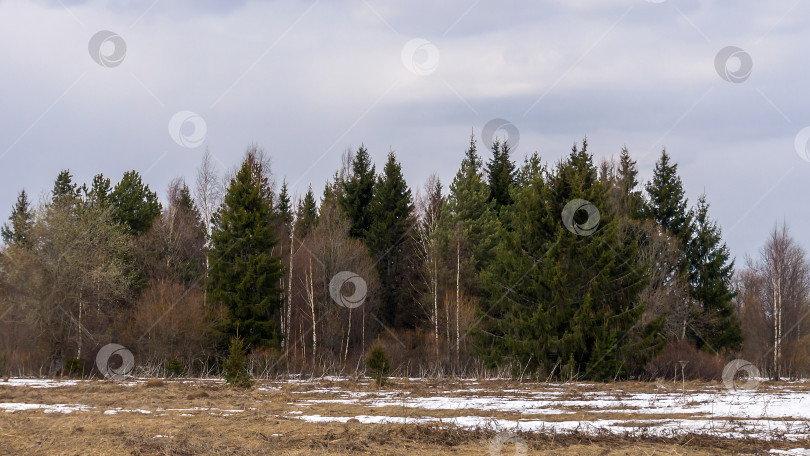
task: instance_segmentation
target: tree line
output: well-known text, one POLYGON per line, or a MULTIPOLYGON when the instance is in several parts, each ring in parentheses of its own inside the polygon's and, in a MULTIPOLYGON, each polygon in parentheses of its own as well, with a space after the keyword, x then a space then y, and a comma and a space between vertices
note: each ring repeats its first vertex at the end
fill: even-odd
POLYGON ((718 224, 711 218, 706 194, 690 206, 676 165, 663 149, 649 183, 639 183, 637 165, 626 148, 616 157, 595 163, 586 140, 574 145, 567 157, 548 164, 535 152, 516 163, 509 142, 498 140, 482 155, 473 136, 447 189, 435 173, 418 189, 411 188, 393 151, 379 170, 364 146, 344 153, 340 166, 317 197, 311 185, 303 196, 291 196, 286 178, 277 186, 269 155, 255 145, 248 148, 240 165, 222 175, 206 151, 191 188, 182 177, 171 181, 164 206, 137 171, 126 172, 116 184, 99 173, 90 184, 76 184, 69 170, 60 172, 48 197, 34 204, 23 189, 2 232, 0 263, 0 370, 22 374, 56 375, 92 371, 95 351, 111 341, 131 349, 143 374, 218 374, 230 340, 237 336, 248 349, 251 368, 257 376, 278 373, 354 373, 363 370, 363 358, 375 342, 383 345, 400 373, 449 375, 487 372, 541 379, 589 379, 652 378, 671 375, 676 361, 691 360, 690 376, 716 377, 723 361, 742 354, 775 377, 805 373, 810 364, 802 321, 807 312, 808 272, 804 254, 784 226, 774 231, 759 260, 746 259, 746 267, 737 273, 718 224))

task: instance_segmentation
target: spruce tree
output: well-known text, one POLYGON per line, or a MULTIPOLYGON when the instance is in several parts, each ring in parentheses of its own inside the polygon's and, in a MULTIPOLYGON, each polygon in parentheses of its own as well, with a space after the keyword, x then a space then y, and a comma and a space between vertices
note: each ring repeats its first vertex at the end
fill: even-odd
MULTIPOLYGON (((722 240, 721 229, 708 215, 709 205, 704 194, 699 198, 694 218, 693 237, 685 250, 689 266, 688 276, 692 297, 702 305, 704 312, 704 333, 701 337, 715 350, 726 349, 737 350, 742 342, 741 328, 734 309, 733 302, 732 280, 734 273, 734 261, 730 259, 729 249, 722 240)), ((699 347, 703 343, 699 338, 696 342, 699 347)))
POLYGON ((351 221, 350 235, 364 239, 373 222, 370 207, 373 196, 375 181, 375 168, 365 147, 361 145, 352 162, 352 172, 342 184, 343 191, 339 198, 340 205, 351 221))
POLYGON ((263 173, 255 171, 262 167, 255 154, 249 151, 240 168, 229 183, 222 205, 214 215, 209 256, 210 263, 208 287, 209 298, 224 305, 229 310, 223 329, 226 341, 235 336, 241 336, 250 347, 279 347, 282 335, 277 317, 282 305, 281 292, 279 285, 283 272, 280 257, 272 254, 277 242, 272 229, 273 212, 267 180, 262 178, 263 173))
POLYGON ((456 256, 461 256, 461 276, 466 288, 472 290, 477 288, 476 272, 484 268, 491 255, 491 251, 495 244, 495 237, 498 227, 498 222, 494 203, 490 198, 490 188, 485 180, 480 157, 477 153, 475 138, 471 136, 469 147, 466 151, 459 170, 450 185, 447 202, 444 206, 445 213, 443 217, 444 247, 447 255, 454 258, 451 262, 455 267, 458 262, 456 256))
POLYGON ((319 214, 318 213, 318 208, 311 185, 310 185, 307 192, 304 197, 299 203, 297 211, 295 230, 296 230, 296 237, 303 239, 317 226, 319 214))
POLYGON ((510 156, 511 152, 508 141, 501 142, 496 139, 492 146, 492 152, 493 156, 487 164, 487 170, 488 182, 490 190, 490 198, 495 204, 495 208, 498 212, 504 206, 509 206, 512 202, 510 190, 515 181, 515 164, 511 161, 510 156))
POLYGON ((158 200, 157 194, 149 189, 148 185, 143 183, 140 173, 134 170, 125 172, 120 182, 116 185, 109 198, 113 213, 113 217, 132 234, 139 235, 149 230, 156 218, 160 215, 162 207, 158 200))
POLYGON ((291 198, 289 194, 287 182, 285 177, 278 197, 278 201, 276 210, 281 218, 282 225, 284 226, 286 234, 289 235, 292 228, 292 224, 294 219, 294 216, 291 198))
MULTIPOLYGON (((487 290, 487 300, 481 314, 481 328, 476 333, 476 350, 489 366, 509 363, 519 372, 525 371, 540 378, 553 374, 567 377, 603 380, 626 376, 641 369, 659 344, 655 337, 639 337, 655 331, 640 324, 645 307, 638 297, 647 280, 646 265, 639 260, 637 239, 624 233, 620 235, 620 219, 611 216, 605 207, 609 190, 600 180, 584 143, 581 149, 574 148, 568 158, 559 164, 553 172, 548 174, 535 155, 522 166, 514 195, 516 201, 504 214, 500 238, 492 264, 483 274, 483 282, 487 290), (562 222, 564 207, 574 199, 586 200, 599 209, 597 230, 589 235, 573 234, 562 222)), ((581 224, 587 216, 584 211, 577 211, 573 219, 581 224)))
POLYGON ((664 149, 655 167, 652 181, 647 184, 646 189, 649 199, 649 216, 658 222, 665 231, 675 237, 681 244, 682 250, 691 237, 691 225, 692 215, 688 209, 688 203, 681 179, 677 172, 677 164, 670 162, 670 157, 664 149))
POLYGON ((634 219, 642 218, 645 209, 643 197, 639 188, 637 162, 632 159, 626 146, 621 151, 617 173, 619 197, 619 213, 634 219))
POLYGON ((19 194, 10 216, 9 221, 0 228, 0 233, 4 242, 8 245, 13 245, 25 248, 30 246, 30 232, 33 225, 33 215, 30 209, 30 202, 26 192, 23 188, 19 194))
POLYGON ((390 152, 382 174, 377 178, 370 207, 371 223, 366 237, 367 245, 373 256, 377 261, 377 267, 382 288, 382 311, 386 322, 396 327, 414 326, 416 313, 409 307, 414 303, 410 296, 409 286, 411 238, 407 235, 414 222, 414 208, 410 190, 405 182, 401 167, 397 161, 394 153, 390 152))

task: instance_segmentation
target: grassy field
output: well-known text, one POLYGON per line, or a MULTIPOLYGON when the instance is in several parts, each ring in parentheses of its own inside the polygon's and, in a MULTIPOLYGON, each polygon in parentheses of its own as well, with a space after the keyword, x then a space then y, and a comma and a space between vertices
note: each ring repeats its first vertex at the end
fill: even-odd
POLYGON ((801 410, 810 410, 810 384, 761 384, 758 390, 742 397, 731 395, 719 384, 687 383, 685 388, 675 383, 533 384, 491 380, 477 381, 394 379, 381 388, 364 379, 322 379, 310 381, 260 381, 250 390, 231 389, 218 380, 48 381, 11 379, 0 383, 0 454, 133 455, 252 454, 293 455, 505 455, 535 454, 540 455, 765 454, 774 449, 810 448, 808 421, 801 410), (753 416, 751 406, 759 400, 767 404, 766 415, 753 416))

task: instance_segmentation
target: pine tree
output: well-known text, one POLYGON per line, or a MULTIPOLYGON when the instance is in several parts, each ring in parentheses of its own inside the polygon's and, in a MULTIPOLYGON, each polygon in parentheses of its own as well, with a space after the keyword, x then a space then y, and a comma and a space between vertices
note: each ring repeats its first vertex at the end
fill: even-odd
POLYGON ((373 223, 370 206, 373 196, 375 181, 375 168, 365 147, 361 146, 358 150, 352 162, 352 172, 343 183, 343 191, 339 198, 341 206, 352 223, 350 234, 355 237, 364 238, 373 223))
POLYGON ((209 299, 224 305, 229 310, 223 329, 225 340, 238 335, 244 338, 249 347, 279 347, 282 335, 277 317, 282 305, 281 292, 279 285, 283 272, 280 257, 271 254, 277 243, 272 227, 273 213, 267 181, 262 178, 261 165, 255 154, 249 151, 240 168, 229 184, 222 204, 213 217, 213 226, 209 253, 210 263, 208 290, 209 299))
POLYGON ((143 183, 140 173, 134 170, 125 172, 120 182, 116 185, 109 197, 114 219, 124 226, 132 233, 136 235, 142 234, 149 230, 155 220, 160 214, 162 209, 156 193, 150 190, 148 186, 143 183))
POLYGON ((52 204, 76 205, 79 197, 79 190, 77 186, 73 181, 73 177, 69 170, 66 169, 61 171, 56 178, 52 192, 52 204))
MULTIPOLYGON (((699 198, 694 218, 693 237, 685 250, 689 266, 688 276, 692 297, 700 303, 703 308, 705 317, 703 339, 715 350, 726 348, 733 350, 739 349, 742 339, 741 329, 733 305, 734 293, 731 288, 734 271, 734 261, 730 259, 729 249, 723 241, 720 227, 708 217, 709 205, 704 194, 699 198)), ((696 340, 699 347, 703 341, 696 340)))
POLYGON ((31 229, 33 225, 33 214, 31 213, 30 204, 26 191, 23 189, 18 195, 18 197, 9 219, 9 223, 4 224, 0 230, 3 241, 8 245, 13 245, 25 248, 30 246, 30 241, 29 237, 31 229))
POLYGON ((408 279, 411 272, 409 262, 409 253, 412 247, 408 233, 414 222, 414 208, 410 190, 405 182, 401 167, 397 161, 394 153, 390 152, 382 174, 377 178, 369 211, 371 223, 366 237, 367 245, 377 261, 377 267, 382 287, 382 310, 385 321, 395 327, 414 326, 416 314, 411 307, 414 301, 410 299, 408 279))
POLYGON ((690 231, 692 215, 688 209, 688 203, 681 179, 677 172, 677 164, 670 163, 670 156, 663 150, 660 158, 655 167, 652 181, 647 184, 646 190, 650 200, 649 207, 649 214, 652 219, 656 220, 665 231, 673 236, 680 242, 682 250, 691 237, 690 231))
POLYGON ((510 156, 511 151, 507 140, 501 143, 497 138, 492 146, 492 158, 487 164, 487 168, 488 182, 490 190, 490 199, 495 202, 495 207, 496 211, 500 211, 501 207, 510 205, 513 202, 509 191, 515 182, 515 164, 511 161, 510 156))
POLYGON ((303 239, 317 226, 319 214, 318 213, 318 208, 311 185, 310 185, 307 192, 304 197, 299 203, 297 212, 295 228, 296 232, 296 237, 303 239))
POLYGON ((92 206, 102 208, 108 207, 110 203, 110 196, 112 192, 111 182, 109 178, 105 178, 102 173, 94 176, 91 187, 88 191, 85 187, 85 197, 88 203, 92 206))

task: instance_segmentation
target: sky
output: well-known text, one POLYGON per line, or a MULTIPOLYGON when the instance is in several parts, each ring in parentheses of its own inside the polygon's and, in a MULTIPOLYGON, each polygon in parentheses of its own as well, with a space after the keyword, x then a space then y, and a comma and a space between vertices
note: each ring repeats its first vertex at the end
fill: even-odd
POLYGON ((417 191, 434 171, 448 185, 474 132, 484 158, 493 136, 510 139, 516 163, 534 151, 553 164, 585 137, 597 160, 617 156, 625 145, 638 162, 642 181, 648 180, 663 147, 678 164, 690 204, 705 192, 737 265, 756 254, 777 222, 786 221, 798 242, 810 249, 808 204, 803 204, 810 180, 810 109, 810 78, 810 2, 793 0, 718 2, 690 0, 585 0, 520 2, 485 0, 409 1, 352 0, 260 1, 168 0, 0 0, 0 219, 7 218, 19 190, 24 188, 37 200, 44 198, 59 170, 69 168, 78 182, 88 182, 99 172, 117 181, 126 170, 137 169, 164 200, 169 181, 181 175, 192 185, 202 154, 209 149, 223 172, 237 165, 248 146, 255 143, 271 155, 276 182, 285 179, 299 196, 312 184, 317 195, 341 163, 341 154, 365 144, 380 170, 389 151, 395 151, 411 188, 417 191))

